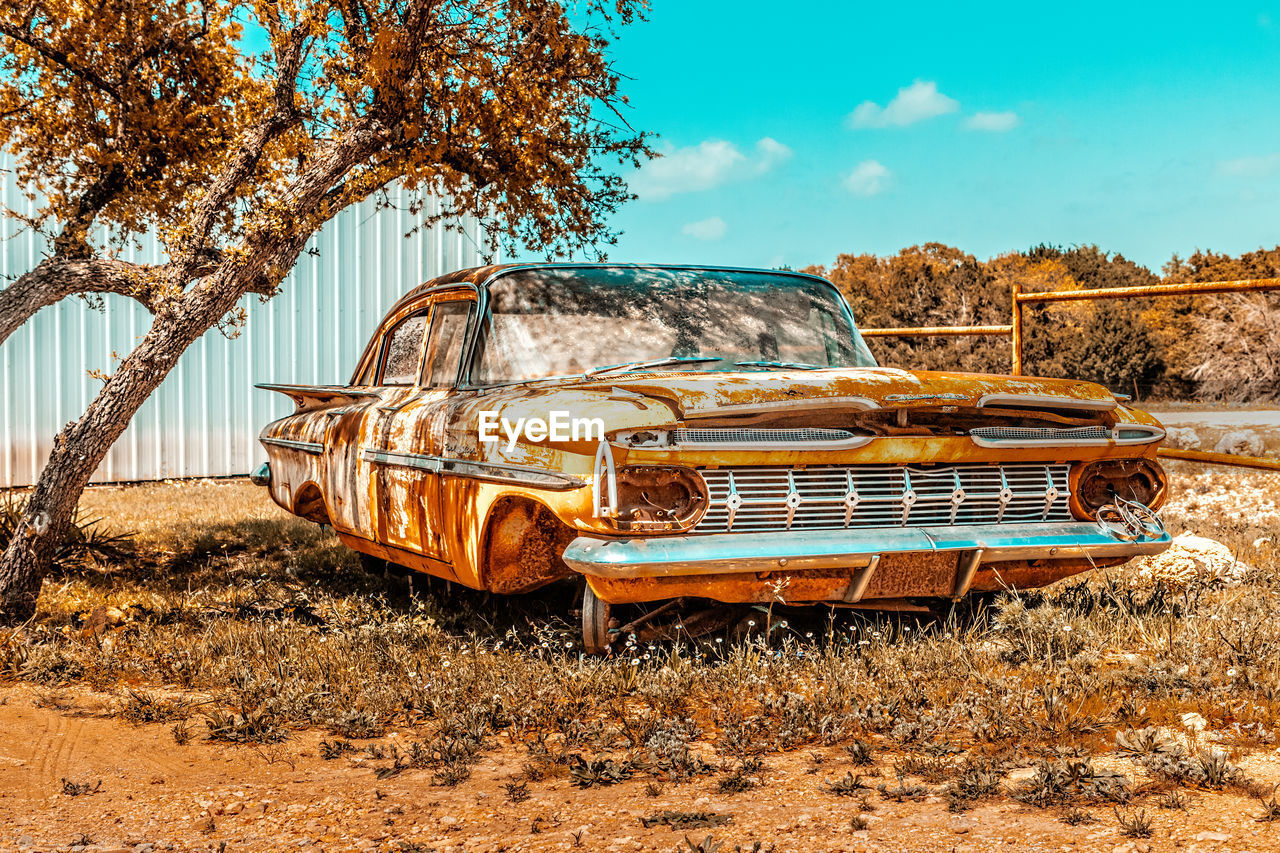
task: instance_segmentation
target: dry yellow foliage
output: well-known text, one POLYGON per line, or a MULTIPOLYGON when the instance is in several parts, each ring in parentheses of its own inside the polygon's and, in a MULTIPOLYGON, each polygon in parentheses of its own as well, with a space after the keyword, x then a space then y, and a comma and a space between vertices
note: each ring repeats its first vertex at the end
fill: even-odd
POLYGON ((0 0, 0 143, 17 158, 17 178, 46 201, 28 224, 52 237, 53 253, 0 292, 0 343, 40 308, 70 295, 114 292, 136 298, 156 314, 151 329, 111 376, 81 418, 64 427, 0 565, 0 620, 32 612, 42 570, 90 474, 133 415, 190 344, 215 325, 234 317, 246 293, 272 295, 316 229, 344 208, 396 182, 443 200, 441 207, 414 206, 423 226, 471 212, 486 226, 490 248, 528 249, 545 254, 597 254, 615 238, 606 219, 629 195, 617 169, 651 155, 646 138, 621 117, 626 102, 606 50, 615 28, 642 12, 642 0, 588 0, 573 7, 541 0, 107 0, 0 0), (117 252, 132 233, 154 227, 169 258, 155 267, 130 263, 117 252))

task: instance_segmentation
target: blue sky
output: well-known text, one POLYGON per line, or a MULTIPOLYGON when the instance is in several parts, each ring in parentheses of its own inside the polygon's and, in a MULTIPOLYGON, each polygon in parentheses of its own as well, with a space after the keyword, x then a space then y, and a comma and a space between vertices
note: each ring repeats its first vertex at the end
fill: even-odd
POLYGON ((749 266, 830 264, 840 252, 893 253, 904 246, 938 240, 984 257, 1045 242, 1063 245, 1094 243, 1157 269, 1176 251, 1184 256, 1198 247, 1234 253, 1280 243, 1280 3, 1148 4, 771 3, 654 0, 648 21, 626 28, 612 50, 633 105, 628 117, 637 128, 655 131, 666 156, 629 177, 640 198, 621 209, 612 223, 625 232, 609 259, 627 261, 705 262, 749 266))

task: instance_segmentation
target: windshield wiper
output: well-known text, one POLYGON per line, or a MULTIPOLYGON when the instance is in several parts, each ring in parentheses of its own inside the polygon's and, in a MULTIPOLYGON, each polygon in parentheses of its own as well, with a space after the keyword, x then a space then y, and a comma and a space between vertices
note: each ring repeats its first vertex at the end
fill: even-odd
POLYGON ((824 369, 823 365, 795 362, 758 360, 760 361, 747 361, 735 362, 735 366, 744 367, 766 367, 784 369, 800 369, 811 370, 824 369))
POLYGON ((714 362, 724 360, 720 357, 682 357, 672 356, 659 359, 623 363, 594 368, 583 374, 586 378, 591 378, 608 373, 629 370, 635 370, 681 364, 693 364, 714 362))

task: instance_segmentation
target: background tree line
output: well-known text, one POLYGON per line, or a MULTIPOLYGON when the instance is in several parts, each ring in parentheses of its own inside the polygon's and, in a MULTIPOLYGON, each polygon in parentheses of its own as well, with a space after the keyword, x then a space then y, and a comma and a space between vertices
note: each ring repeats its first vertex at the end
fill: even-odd
MULTIPOLYGON (((1024 369, 1027 374, 1088 379, 1136 396, 1208 400, 1259 401, 1280 398, 1280 294, 1114 300, 1025 306, 1024 311, 1024 369)), ((832 279, 848 298, 861 327, 1009 324, 1012 286, 1017 283, 1026 292, 1122 287, 1172 282, 1280 278, 1280 247, 1231 256, 1198 250, 1185 260, 1175 255, 1157 275, 1145 267, 1092 245, 1064 248, 1043 245, 983 261, 948 245, 930 243, 905 249, 893 256, 842 254, 831 267, 811 267, 807 270, 832 279)), ((875 338, 867 341, 882 364, 902 367, 1004 373, 1012 367, 1008 337, 991 336, 967 338, 875 338)))

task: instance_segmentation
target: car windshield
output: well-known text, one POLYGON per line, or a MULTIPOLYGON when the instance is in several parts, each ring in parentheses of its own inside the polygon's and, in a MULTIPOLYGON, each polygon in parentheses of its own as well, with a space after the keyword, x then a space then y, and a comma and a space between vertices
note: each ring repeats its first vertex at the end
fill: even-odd
POLYGON ((551 267, 517 271, 493 281, 472 378, 480 386, 597 372, 613 376, 629 369, 659 371, 771 371, 780 369, 875 366, 875 361, 853 324, 845 302, 832 286, 820 280, 781 273, 617 267, 551 267))

